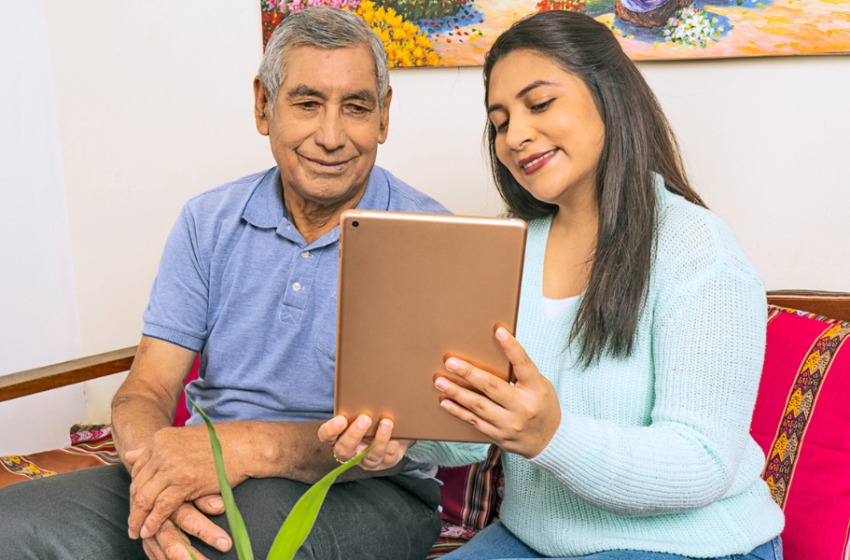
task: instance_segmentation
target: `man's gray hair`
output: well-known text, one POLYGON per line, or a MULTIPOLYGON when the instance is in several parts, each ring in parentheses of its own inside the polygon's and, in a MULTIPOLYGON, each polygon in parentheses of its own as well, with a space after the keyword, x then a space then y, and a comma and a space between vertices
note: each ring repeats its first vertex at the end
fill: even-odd
POLYGON ((304 45, 328 49, 355 47, 365 44, 370 48, 374 64, 379 105, 382 112, 389 83, 389 76, 386 53, 381 39, 368 25, 364 20, 347 11, 326 6, 314 6, 287 16, 270 37, 259 70, 259 76, 268 94, 268 101, 266 112, 270 114, 285 74, 288 53, 291 48, 304 45))

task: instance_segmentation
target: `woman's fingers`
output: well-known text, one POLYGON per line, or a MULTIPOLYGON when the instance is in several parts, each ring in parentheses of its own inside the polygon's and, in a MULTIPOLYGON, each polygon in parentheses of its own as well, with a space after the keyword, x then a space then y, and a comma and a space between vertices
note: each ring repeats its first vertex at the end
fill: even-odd
MULTIPOLYGON (((447 370, 462 379, 487 396, 490 401, 502 404, 509 398, 511 385, 497 376, 473 366, 462 360, 452 357, 446 361, 445 366, 447 370)), ((453 390, 461 390, 457 385, 451 386, 444 383, 442 388, 438 383, 442 377, 434 381, 437 388, 454 399, 453 390)), ((474 392, 464 390, 471 396, 474 392)))
POLYGON ((540 376, 538 369, 531 360, 523 348, 514 337, 503 327, 499 327, 496 331, 495 335, 506 356, 512 364, 514 372, 517 382, 528 382, 540 376))
POLYGON ((468 423, 474 427, 486 436, 491 438, 492 440, 497 441, 499 431, 495 426, 480 416, 473 413, 468 409, 449 399, 445 399, 441 401, 440 406, 446 411, 459 419, 468 423))

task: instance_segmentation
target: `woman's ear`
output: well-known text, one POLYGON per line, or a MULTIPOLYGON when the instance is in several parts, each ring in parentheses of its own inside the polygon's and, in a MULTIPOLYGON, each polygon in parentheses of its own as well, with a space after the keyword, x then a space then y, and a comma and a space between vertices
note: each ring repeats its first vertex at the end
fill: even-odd
POLYGON ((255 103, 254 108, 256 127, 259 133, 268 137, 269 131, 268 116, 268 93, 258 75, 254 79, 253 84, 255 103))

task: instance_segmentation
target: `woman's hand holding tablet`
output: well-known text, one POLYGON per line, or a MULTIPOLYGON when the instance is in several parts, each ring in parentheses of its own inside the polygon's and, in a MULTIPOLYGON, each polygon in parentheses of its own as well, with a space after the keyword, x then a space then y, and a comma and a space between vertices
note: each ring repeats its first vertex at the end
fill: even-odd
MULTIPOLYGON (((530 459, 540 453, 548 444, 560 425, 561 419, 560 404, 554 387, 550 381, 542 376, 523 348, 507 330, 501 327, 496 330, 495 336, 513 367, 516 382, 512 384, 454 357, 446 361, 446 369, 461 378, 481 393, 466 389, 442 376, 435 377, 435 386, 445 398, 441 402, 442 408, 448 413, 473 426, 502 449, 530 459)), ((343 461, 363 451, 373 440, 363 438, 373 423, 368 415, 361 415, 349 427, 344 416, 337 416, 319 427, 319 438, 325 445, 334 445, 334 453, 338 460, 343 461)), ((375 439, 378 443, 359 465, 366 470, 385 470, 398 464, 413 441, 391 439, 393 425, 391 419, 380 420, 375 439)))
POLYGON ((446 369, 461 378, 481 392, 470 391, 443 377, 436 377, 435 386, 446 398, 441 401, 442 408, 454 416, 470 424, 492 440, 498 447, 529 459, 534 457, 544 449, 558 429, 561 419, 561 409, 555 388, 549 380, 542 376, 523 348, 507 330, 501 327, 496 330, 495 336, 512 365, 516 381, 512 384, 456 358, 446 360, 446 369))

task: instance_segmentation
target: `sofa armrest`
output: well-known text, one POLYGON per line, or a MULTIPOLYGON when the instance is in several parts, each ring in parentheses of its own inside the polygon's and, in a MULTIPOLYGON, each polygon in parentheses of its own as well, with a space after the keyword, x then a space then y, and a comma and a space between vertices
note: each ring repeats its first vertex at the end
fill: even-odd
POLYGON ((850 293, 788 290, 767 291, 767 299, 769 304, 782 307, 802 310, 842 321, 850 321, 850 293))
POLYGON ((6 375, 0 377, 0 401, 4 401, 41 392, 48 390, 89 380, 129 370, 138 347, 134 346, 105 353, 6 375))

